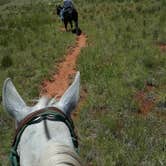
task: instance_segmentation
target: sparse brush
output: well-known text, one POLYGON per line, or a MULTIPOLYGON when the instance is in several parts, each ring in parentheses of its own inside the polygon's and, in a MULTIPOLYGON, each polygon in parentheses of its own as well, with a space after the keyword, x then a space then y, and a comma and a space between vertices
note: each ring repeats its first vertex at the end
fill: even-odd
POLYGON ((12 56, 7 55, 3 56, 3 57, 1 61, 1 64, 2 68, 7 68, 11 66, 12 66, 13 62, 12 58, 10 57, 12 56))

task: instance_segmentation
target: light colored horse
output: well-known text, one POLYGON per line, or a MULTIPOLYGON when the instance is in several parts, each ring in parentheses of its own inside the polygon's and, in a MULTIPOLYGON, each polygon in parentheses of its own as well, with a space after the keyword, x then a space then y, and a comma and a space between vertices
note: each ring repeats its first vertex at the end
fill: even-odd
MULTIPOLYGON (((40 116, 35 119, 32 124, 28 125, 23 131, 20 137, 18 145, 16 151, 17 155, 17 160, 20 160, 18 165, 25 166, 56 166, 54 165, 63 166, 71 165, 74 166, 80 166, 82 165, 78 156, 76 152, 75 153, 75 148, 72 137, 71 132, 67 124, 62 121, 50 120, 54 115, 47 115, 47 119, 43 120, 40 116)), ((66 91, 59 101, 45 97, 41 97, 36 105, 32 107, 27 106, 23 100, 20 96, 13 84, 9 78, 5 80, 3 90, 3 105, 5 109, 16 121, 17 125, 24 120, 27 116, 35 114, 37 110, 49 110, 50 108, 54 108, 62 111, 66 118, 70 118, 71 111, 75 108, 79 98, 79 94, 80 74, 78 71, 72 84, 66 91)))

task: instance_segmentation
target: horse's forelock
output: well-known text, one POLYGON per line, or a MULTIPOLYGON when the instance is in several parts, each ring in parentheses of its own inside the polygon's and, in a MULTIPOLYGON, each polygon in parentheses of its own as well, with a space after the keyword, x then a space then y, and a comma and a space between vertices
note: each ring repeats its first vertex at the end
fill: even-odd
POLYGON ((71 147, 57 143, 56 144, 53 140, 49 141, 47 146, 46 147, 46 151, 43 153, 42 153, 40 157, 41 157, 39 162, 40 166, 47 166, 45 165, 53 166, 57 164, 57 165, 61 164, 66 165, 80 166, 82 165, 79 157, 77 153, 71 147))

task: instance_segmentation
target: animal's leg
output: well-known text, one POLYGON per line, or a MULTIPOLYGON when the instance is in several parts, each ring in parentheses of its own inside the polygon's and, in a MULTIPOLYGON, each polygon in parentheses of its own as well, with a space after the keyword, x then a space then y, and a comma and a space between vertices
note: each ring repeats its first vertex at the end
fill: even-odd
POLYGON ((68 23, 65 21, 64 22, 64 26, 65 24, 66 33, 68 31, 67 26, 68 23))
POLYGON ((71 30, 73 27, 72 20, 71 22, 70 20, 71 30))
POLYGON ((75 27, 77 36, 79 33, 78 21, 75 21, 75 27))

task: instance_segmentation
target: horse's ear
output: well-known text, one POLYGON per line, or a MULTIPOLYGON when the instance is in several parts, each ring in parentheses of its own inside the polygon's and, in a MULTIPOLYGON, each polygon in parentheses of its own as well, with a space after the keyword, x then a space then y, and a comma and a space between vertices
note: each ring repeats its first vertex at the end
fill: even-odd
POLYGON ((78 71, 73 82, 71 86, 69 87, 61 98, 59 102, 56 105, 56 107, 63 111, 66 115, 70 116, 71 110, 72 112, 75 108, 79 99, 79 94, 80 78, 80 74, 78 71))
POLYGON ((27 115, 27 112, 25 108, 26 108, 26 104, 25 103, 17 91, 12 82, 10 78, 9 78, 5 80, 3 87, 2 98, 3 102, 3 106, 5 110, 19 122, 20 121, 27 115))

